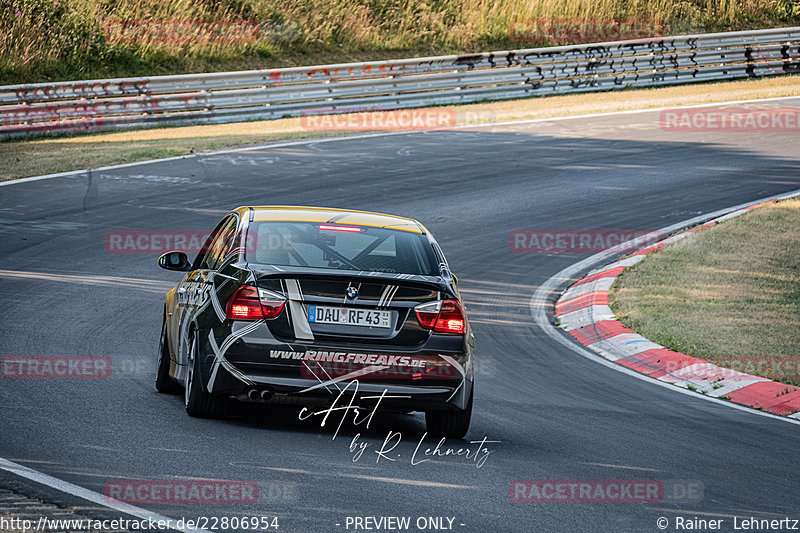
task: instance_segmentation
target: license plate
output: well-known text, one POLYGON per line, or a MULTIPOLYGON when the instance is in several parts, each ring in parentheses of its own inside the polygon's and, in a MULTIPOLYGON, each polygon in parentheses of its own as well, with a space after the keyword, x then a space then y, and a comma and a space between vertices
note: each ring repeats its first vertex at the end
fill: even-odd
POLYGON ((345 308, 310 305, 308 308, 308 319, 310 323, 331 324, 336 324, 358 326, 366 326, 384 328, 390 328, 391 311, 378 311, 374 310, 345 308))

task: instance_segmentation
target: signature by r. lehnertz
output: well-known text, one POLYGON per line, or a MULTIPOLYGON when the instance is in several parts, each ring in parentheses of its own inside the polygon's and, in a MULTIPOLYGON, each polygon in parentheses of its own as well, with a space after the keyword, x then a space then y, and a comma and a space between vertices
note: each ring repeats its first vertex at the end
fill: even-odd
MULTIPOLYGON (((322 416, 320 427, 324 427, 331 421, 331 417, 338 418, 338 423, 331 440, 336 439, 343 425, 349 418, 354 426, 363 426, 368 429, 383 400, 389 398, 403 398, 407 396, 388 395, 386 388, 377 396, 360 396, 364 400, 376 400, 370 410, 354 404, 359 384, 358 380, 352 380, 339 390, 339 394, 330 406, 313 412, 305 406, 299 413, 300 420, 305 420, 315 416, 322 416)), ((434 445, 424 443, 428 435, 426 431, 416 443, 413 453, 409 455, 410 465, 416 466, 435 459, 450 459, 474 463, 478 469, 484 466, 490 454, 494 452, 489 445, 501 442, 484 437, 480 440, 467 441, 469 445, 449 446, 443 437, 434 445)), ((382 460, 395 462, 403 459, 403 454, 397 448, 402 441, 402 433, 390 430, 379 447, 362 439, 360 431, 352 438, 349 447, 353 462, 357 462, 364 458, 365 453, 374 455, 375 462, 379 464, 382 460)))

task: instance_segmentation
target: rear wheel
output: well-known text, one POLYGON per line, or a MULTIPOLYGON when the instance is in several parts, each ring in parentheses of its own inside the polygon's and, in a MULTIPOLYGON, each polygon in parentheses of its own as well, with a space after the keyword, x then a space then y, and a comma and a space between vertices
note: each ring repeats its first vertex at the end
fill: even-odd
POLYGON ((157 373, 155 383, 155 387, 158 392, 166 394, 177 394, 180 390, 179 385, 173 380, 169 374, 170 366, 170 356, 168 344, 166 338, 166 322, 162 320, 162 329, 158 353, 157 373))
POLYGON ((472 398, 473 394, 470 394, 470 398, 466 407, 464 410, 441 411, 430 411, 426 412, 426 426, 427 432, 433 436, 460 439, 464 437, 468 431, 471 419, 473 399, 472 398))
POLYGON ((187 375, 185 391, 185 405, 186 411, 190 416, 204 418, 216 418, 222 416, 224 409, 224 405, 220 399, 213 396, 204 389, 201 376, 199 358, 197 353, 198 347, 196 332, 192 332, 187 364, 187 375))

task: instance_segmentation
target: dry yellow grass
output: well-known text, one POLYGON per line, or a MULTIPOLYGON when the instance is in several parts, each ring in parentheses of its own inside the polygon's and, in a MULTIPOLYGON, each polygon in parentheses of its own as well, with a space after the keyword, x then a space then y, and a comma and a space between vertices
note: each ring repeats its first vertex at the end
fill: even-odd
POLYGON ((719 365, 745 371, 794 385, 800 385, 800 222, 800 198, 765 206, 711 228, 704 229, 651 255, 618 278, 611 292, 612 308, 624 324, 646 337, 673 350, 711 361, 719 365), (781 364, 787 360, 795 363, 781 364))
MULTIPOLYGON (((343 132, 307 131, 298 118, 216 125, 166 128, 32 140, 23 140, 0 143, 0 181, 9 179, 179 155, 230 146, 262 143, 285 139, 336 135, 343 132)), ((800 77, 777 77, 762 80, 668 87, 664 88, 561 96, 459 106, 455 108, 458 124, 524 119, 544 118, 632 109, 787 96, 800 96, 800 77)))
POLYGON ((0 84, 21 82, 229 70, 314 64, 370 58, 427 54, 463 53, 565 43, 553 41, 531 43, 511 29, 518 21, 542 20, 585 21, 589 35, 569 42, 607 41, 597 28, 610 21, 635 20, 654 27, 658 35, 788 26, 800 23, 800 5, 790 0, 511 0, 374 0, 369 2, 353 0, 216 0, 212 1, 164 0, 8 0, 0 2, 0 84), (169 23, 177 20, 200 24, 215 21, 243 21, 263 29, 257 38, 241 38, 241 30, 231 38, 223 27, 224 40, 182 39, 183 31, 170 30, 177 35, 165 40, 157 31, 136 31, 134 39, 114 39, 116 24, 132 24, 140 30, 148 23, 169 23))

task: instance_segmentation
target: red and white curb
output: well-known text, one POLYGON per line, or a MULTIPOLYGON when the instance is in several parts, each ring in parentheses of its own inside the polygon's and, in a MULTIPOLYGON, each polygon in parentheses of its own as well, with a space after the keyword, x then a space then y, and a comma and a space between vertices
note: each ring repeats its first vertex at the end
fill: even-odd
POLYGON ((687 237, 694 232, 742 214, 752 209, 776 201, 770 200, 745 207, 662 240, 627 257, 592 271, 572 285, 558 299, 555 306, 555 314, 558 324, 582 344, 609 360, 661 381, 697 391, 708 396, 730 400, 732 402, 800 420, 800 388, 715 365, 706 361, 668 349, 643 337, 617 321, 608 303, 608 293, 614 281, 623 270, 641 261, 645 255, 670 243, 687 237))

